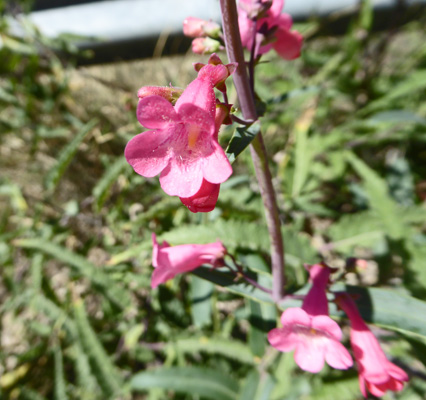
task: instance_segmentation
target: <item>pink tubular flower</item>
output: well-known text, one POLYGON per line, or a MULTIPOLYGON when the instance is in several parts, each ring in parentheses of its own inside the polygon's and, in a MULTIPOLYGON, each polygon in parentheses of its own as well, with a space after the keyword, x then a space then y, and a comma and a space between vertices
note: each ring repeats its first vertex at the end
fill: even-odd
POLYGON ((267 52, 273 48, 282 58, 289 60, 299 57, 302 45, 303 39, 302 35, 296 31, 291 31, 292 19, 290 15, 281 13, 284 5, 284 0, 273 0, 269 8, 270 1, 264 0, 239 0, 239 27, 243 46, 250 50, 252 49, 253 42, 256 38, 257 45, 255 51, 255 56, 261 55, 267 52))
MULTIPOLYGON (((181 201, 190 211, 195 213, 200 212, 209 212, 214 209, 219 196, 220 184, 213 184, 204 180, 199 191, 195 195, 188 198, 180 198, 181 201)), ((221 103, 216 99, 215 129, 215 138, 218 139, 218 133, 222 124, 228 124, 232 123, 230 116, 231 105, 221 103)), ((223 86, 225 86, 223 82, 223 86)))
POLYGON ((309 270, 312 286, 304 301, 302 308, 290 308, 284 311, 281 317, 282 327, 271 330, 268 335, 268 339, 271 345, 280 351, 285 352, 295 350, 294 359, 301 369, 309 372, 316 373, 322 369, 325 361, 332 367, 338 369, 346 369, 352 366, 353 362, 348 351, 340 342, 342 335, 341 330, 337 323, 328 316, 328 306, 326 293, 330 272, 330 268, 323 264, 315 264, 309 270))
POLYGON ((227 180, 232 172, 232 168, 223 150, 218 143, 215 122, 216 99, 213 87, 229 75, 227 68, 222 64, 216 66, 208 73, 204 73, 204 67, 200 70, 198 78, 191 82, 181 95, 174 106, 163 97, 156 95, 145 97, 138 102, 137 116, 140 123, 151 130, 141 133, 130 140, 125 149, 125 155, 128 162, 137 173, 145 177, 153 177, 160 173, 160 185, 167 194, 184 198, 189 198, 195 195, 200 189, 204 181, 214 184, 220 184, 227 180))
POLYGON ((220 241, 204 245, 200 244, 192 244, 180 245, 172 247, 165 241, 160 245, 157 242, 155 234, 152 235, 153 247, 152 264, 155 269, 152 275, 151 283, 151 287, 155 288, 159 285, 173 278, 178 274, 191 271, 206 263, 210 264, 214 266, 218 266, 222 264, 226 249, 220 241))
POLYGON ((387 359, 378 341, 365 323, 360 315, 354 302, 348 294, 342 293, 337 296, 336 301, 339 306, 343 309, 349 318, 351 323, 351 330, 350 339, 355 359, 359 369, 359 383, 362 394, 367 398, 367 390, 375 396, 380 397, 384 395, 387 390, 396 391, 400 391, 403 387, 403 383, 409 380, 408 375, 400 368, 387 359))

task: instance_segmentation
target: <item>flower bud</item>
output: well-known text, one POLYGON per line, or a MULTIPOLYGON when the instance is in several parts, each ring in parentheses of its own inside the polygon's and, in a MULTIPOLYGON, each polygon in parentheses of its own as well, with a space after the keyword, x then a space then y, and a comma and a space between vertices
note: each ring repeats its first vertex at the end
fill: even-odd
POLYGON ((220 50, 222 47, 220 43, 216 40, 209 38, 203 38, 199 37, 201 38, 197 38, 192 41, 192 51, 196 54, 206 54, 213 53, 220 50))
POLYGON ((193 38, 204 37, 211 37, 215 38, 219 37, 221 31, 221 27, 215 22, 210 20, 208 21, 193 17, 189 17, 184 20, 183 27, 183 32, 185 36, 193 38))
POLYGON ((144 86, 139 89, 138 94, 138 98, 142 99, 148 96, 157 95, 163 97, 173 105, 174 105, 182 93, 183 89, 170 86, 169 87, 153 86, 144 86))

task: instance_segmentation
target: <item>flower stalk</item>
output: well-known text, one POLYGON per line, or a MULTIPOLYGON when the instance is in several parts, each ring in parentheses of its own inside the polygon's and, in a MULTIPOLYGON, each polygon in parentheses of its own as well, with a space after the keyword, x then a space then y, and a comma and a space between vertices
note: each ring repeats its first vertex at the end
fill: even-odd
MULTIPOLYGON (((272 293, 273 300, 277 302, 283 298, 284 294, 284 270, 285 266, 284 253, 284 245, 282 237, 278 208, 275 193, 272 182, 272 177, 268 166, 266 150, 261 132, 259 132, 250 145, 250 149, 265 210, 266 220, 271 241, 271 258, 273 282, 272 293)), ((243 49, 239 32, 238 17, 235 0, 220 0, 224 36, 229 62, 237 62, 238 66, 233 76, 241 110, 244 119, 250 121, 257 121, 258 118, 255 106, 254 95, 247 72, 243 49)))

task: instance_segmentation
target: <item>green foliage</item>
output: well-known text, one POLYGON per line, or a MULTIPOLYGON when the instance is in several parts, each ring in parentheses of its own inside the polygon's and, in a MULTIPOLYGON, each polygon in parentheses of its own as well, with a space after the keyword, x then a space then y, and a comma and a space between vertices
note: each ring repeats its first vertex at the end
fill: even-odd
POLYGON ((247 127, 240 127, 236 129, 232 137, 229 142, 226 152, 230 162, 233 163, 240 154, 249 146, 252 141, 260 131, 261 127, 259 122, 257 122, 252 124, 247 127))
MULTIPOLYGON (((0 314, 2 349, 0 356, 0 397, 7 399, 46 399, 95 400, 100 399, 197 400, 205 399, 274 400, 360 399, 356 371, 333 371, 326 369, 314 376, 300 372, 291 355, 277 352, 267 342, 266 333, 277 325, 282 308, 301 305, 301 301, 287 300, 276 307, 268 294, 226 268, 200 267, 190 276, 177 277, 156 290, 150 290, 152 233, 173 245, 222 241, 249 278, 270 290, 270 242, 264 219, 264 212, 247 147, 259 131, 259 124, 222 133, 220 138, 233 165, 234 176, 222 185, 217 208, 207 215, 191 214, 176 198, 163 195, 157 178, 145 179, 135 174, 122 156, 126 142, 141 130, 133 112, 137 103, 136 90, 143 85, 186 85, 195 76, 187 57, 81 68, 74 68, 72 59, 78 52, 70 38, 46 39, 30 22, 23 22, 23 37, 11 33, 2 13, 0 20, 0 111, 0 314)), ((261 123, 279 204, 286 255, 286 292, 303 293, 307 291, 305 265, 324 260, 339 270, 332 291, 347 290, 354 294, 364 319, 375 325, 387 356, 411 373, 411 381, 403 392, 387 397, 403 400, 423 400, 426 390, 423 380, 425 371, 426 221, 425 195, 426 57, 423 19, 386 32, 371 32, 375 16, 370 1, 363 1, 360 14, 352 19, 345 35, 337 37, 313 35, 321 26, 314 20, 300 26, 306 38, 302 58, 292 63, 268 54, 257 68, 255 88, 267 109, 261 123), (344 268, 346 257, 366 258, 368 267, 344 268)), ((345 316, 330 303, 330 314, 345 325, 345 316)), ((29 10, 29 2, 18 1, 15 11, 29 10)), ((11 7, 0 1, 0 10, 9 12, 11 7)), ((226 262, 235 268, 234 261, 227 255, 226 262)))
POLYGON ((140 391, 152 388, 160 388, 180 392, 194 394, 210 399, 236 400, 238 395, 238 382, 218 371, 197 367, 174 367, 176 368, 158 369, 153 371, 141 372, 132 377, 131 386, 134 390, 140 391))
POLYGON ((54 166, 48 173, 46 176, 46 187, 49 192, 55 189, 60 179, 64 173, 67 167, 73 159, 77 151, 79 146, 83 141, 87 135, 94 128, 98 122, 97 120, 93 120, 80 128, 80 132, 60 151, 57 162, 54 166))
POLYGON ((93 371, 103 392, 104 397, 108 399, 116 398, 123 389, 123 385, 121 379, 109 357, 105 350, 100 343, 87 318, 83 302, 80 301, 75 303, 74 307, 75 319, 80 341, 85 353, 88 357, 93 367, 93 371))

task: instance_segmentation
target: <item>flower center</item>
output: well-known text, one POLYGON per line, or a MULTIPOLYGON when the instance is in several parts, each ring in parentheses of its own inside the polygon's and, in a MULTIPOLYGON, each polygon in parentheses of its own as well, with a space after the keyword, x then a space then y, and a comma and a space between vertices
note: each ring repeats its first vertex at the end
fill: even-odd
POLYGON ((199 134, 201 130, 199 126, 190 124, 188 130, 188 146, 191 150, 194 148, 198 138, 199 134))

